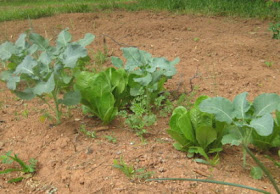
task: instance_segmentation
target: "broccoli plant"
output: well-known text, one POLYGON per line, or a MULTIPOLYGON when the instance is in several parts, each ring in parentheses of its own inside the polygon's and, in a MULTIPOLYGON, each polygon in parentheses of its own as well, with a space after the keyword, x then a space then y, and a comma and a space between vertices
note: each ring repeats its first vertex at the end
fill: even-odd
POLYGON ((25 100, 29 100, 38 97, 50 106, 50 108, 55 112, 57 125, 61 122, 61 117, 62 113, 61 106, 63 104, 68 106, 78 104, 80 101, 81 96, 79 92, 73 90, 73 82, 75 74, 80 71, 89 59, 86 48, 95 38, 93 34, 86 34, 84 38, 75 42, 71 42, 72 37, 66 28, 57 37, 55 46, 51 45, 49 40, 34 32, 29 32, 21 34, 15 43, 10 42, 6 42, 0 45, 0 59, 7 70, 3 71, 0 77, 2 81, 6 82, 8 88, 20 98, 25 100), (55 105, 51 106, 48 100, 50 96, 53 100, 55 105), (59 98, 61 93, 65 95, 61 98, 59 98))

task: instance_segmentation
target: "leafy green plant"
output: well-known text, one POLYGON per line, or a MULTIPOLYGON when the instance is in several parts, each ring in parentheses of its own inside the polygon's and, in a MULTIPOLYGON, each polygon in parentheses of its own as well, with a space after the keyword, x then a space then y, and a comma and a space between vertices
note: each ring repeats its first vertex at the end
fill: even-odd
POLYGON ((154 172, 147 171, 143 168, 136 169, 132 166, 129 165, 125 163, 122 157, 118 160, 114 160, 113 163, 115 164, 112 166, 122 171, 128 178, 132 179, 145 180, 151 177, 154 173, 154 172))
MULTIPOLYGON (((1 160, 3 164, 12 164, 10 163, 17 162, 20 166, 22 168, 10 168, 0 171, 0 174, 5 174, 13 172, 22 172, 23 174, 27 174, 32 175, 36 170, 36 166, 37 162, 36 160, 32 158, 29 160, 29 164, 27 164, 20 159, 17 154, 14 154, 14 156, 11 156, 12 152, 10 151, 4 155, 0 156, 0 160, 1 160)), ((22 176, 15 178, 13 178, 8 181, 9 183, 13 183, 22 181, 22 180, 26 177, 22 175, 22 176)))
POLYGON ((180 61, 178 57, 173 61, 169 61, 164 58, 153 58, 151 54, 133 47, 127 48, 122 48, 123 54, 126 60, 125 65, 120 58, 116 57, 112 57, 111 61, 114 66, 118 68, 123 68, 129 73, 128 83, 130 90, 130 95, 134 97, 139 96, 144 96, 147 100, 146 99, 147 105, 148 110, 154 102, 155 98, 157 98, 160 93, 164 91, 164 83, 169 79, 173 77, 176 73, 175 65, 180 61))
POLYGON ((214 164, 218 162, 218 157, 211 161, 207 155, 211 153, 216 153, 222 151, 222 145, 221 140, 224 134, 225 122, 221 122, 217 120, 210 114, 201 112, 198 107, 200 103, 204 100, 208 98, 207 96, 200 96, 196 101, 193 108, 188 111, 185 107, 179 106, 174 110, 169 123, 170 128, 167 132, 171 135, 172 138, 176 140, 176 143, 174 143, 174 147, 178 150, 187 152, 189 157, 193 157, 194 154, 199 154, 205 158, 209 164, 214 164))
POLYGON ((280 23, 274 23, 276 24, 271 23, 269 28, 270 32, 271 30, 273 34, 272 39, 280 39, 280 23))
POLYGON ((107 70, 98 73, 94 73, 83 71, 77 76, 76 87, 80 92, 82 97, 81 103, 87 107, 86 112, 89 112, 98 117, 106 124, 110 123, 114 119, 117 114, 119 108, 123 106, 127 103, 127 88, 128 78, 126 72, 122 69, 117 70, 113 68, 108 68, 107 70))
POLYGON ((274 120, 271 113, 280 108, 280 97, 276 94, 271 93, 269 94, 265 93, 260 95, 254 99, 253 103, 249 103, 247 99, 248 92, 245 92, 238 95, 234 98, 233 102, 225 98, 221 97, 210 98, 203 101, 202 102, 199 107, 201 111, 214 115, 216 120, 226 123, 232 127, 228 130, 228 134, 223 137, 222 142, 224 144, 238 145, 242 145, 243 149, 243 164, 245 168, 246 162, 246 154, 249 154, 252 158, 258 165, 268 177, 277 192, 280 193, 280 191, 275 181, 268 170, 265 167, 255 156, 250 150, 248 146, 252 141, 253 135, 251 134, 256 133, 261 136, 267 137, 273 133, 274 124, 274 120))
POLYGON ((15 43, 7 42, 0 45, 0 59, 8 70, 1 72, 1 80, 6 82, 8 88, 20 98, 25 100, 29 100, 37 96, 47 104, 56 113, 56 123, 60 123, 62 114, 61 105, 74 105, 80 103, 80 93, 72 89, 74 77, 75 74, 80 71, 88 60, 87 51, 85 47, 94 40, 94 35, 90 34, 86 34, 84 38, 75 42, 71 42, 72 37, 66 28, 58 35, 55 46, 52 46, 48 40, 36 33, 31 32, 21 34, 15 43), (52 98, 55 104, 54 109, 48 101, 48 98, 52 98), (64 93, 63 98, 59 99, 60 93, 64 93))
POLYGON ((92 138, 96 138, 96 132, 94 131, 89 131, 86 129, 86 125, 82 124, 79 129, 80 131, 81 132, 88 137, 92 138))

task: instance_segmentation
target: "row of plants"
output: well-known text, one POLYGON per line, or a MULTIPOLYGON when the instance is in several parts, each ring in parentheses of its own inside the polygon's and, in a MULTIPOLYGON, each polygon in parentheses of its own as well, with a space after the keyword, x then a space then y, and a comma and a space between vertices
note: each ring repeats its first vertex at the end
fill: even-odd
MULTIPOLYGON (((58 36, 53 44, 42 36, 31 31, 21 34, 15 43, 7 42, 0 45, 0 58, 5 70, 1 72, 0 79, 6 83, 8 88, 19 98, 25 100, 30 100, 37 97, 49 106, 55 114, 56 124, 61 124, 64 107, 82 104, 83 112, 97 117, 102 120, 104 124, 108 124, 118 115, 126 119, 125 123, 134 130, 141 137, 148 132, 146 127, 155 124, 158 110, 172 111, 174 105, 169 101, 164 85, 168 79, 172 78, 176 73, 175 65, 179 63, 179 57, 172 61, 162 58, 154 58, 150 53, 131 47, 122 49, 124 61, 117 57, 112 57, 111 61, 113 66, 99 72, 90 71, 88 67, 91 61, 86 48, 94 40, 95 36, 89 33, 85 35, 83 39, 73 42, 71 34, 66 28, 58 36)), ((190 109, 180 105, 173 111, 170 121, 170 128, 168 132, 175 141, 174 147, 178 150, 186 152, 189 157, 200 155, 205 159, 196 159, 196 161, 214 165, 219 161, 219 154, 223 149, 223 145, 228 144, 237 146, 241 145, 243 149, 243 165, 246 166, 246 155, 249 154, 257 163, 259 167, 252 168, 252 173, 256 177, 263 172, 268 176, 277 192, 279 192, 276 182, 267 170, 252 153, 247 146, 252 145, 263 151, 280 147, 280 97, 276 94, 263 94, 255 98, 252 103, 247 100, 248 93, 245 92, 236 96, 233 101, 220 97, 211 98, 207 96, 200 96, 190 109), (214 157, 209 156, 214 153, 214 157)), ((124 166, 114 162, 120 168, 124 166)), ((0 173, 7 173, 12 171, 4 171, 0 173)), ((6 157, 13 159, 10 155, 6 157)))

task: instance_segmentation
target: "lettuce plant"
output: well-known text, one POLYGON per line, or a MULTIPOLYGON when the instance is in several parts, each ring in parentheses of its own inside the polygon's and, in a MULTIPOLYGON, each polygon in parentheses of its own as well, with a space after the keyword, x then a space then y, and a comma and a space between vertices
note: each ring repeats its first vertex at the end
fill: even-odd
POLYGON ((180 61, 178 57, 173 61, 169 61, 164 58, 153 58, 151 54, 145 51, 143 51, 133 47, 127 48, 122 48, 124 58, 126 59, 125 65, 120 58, 116 57, 112 57, 112 63, 115 67, 120 68, 124 68, 129 74, 129 80, 128 84, 130 89, 130 95, 134 97, 144 95, 147 99, 147 107, 154 102, 155 98, 164 90, 164 83, 169 79, 173 77, 176 73, 175 65, 180 61))
POLYGON ((117 113, 119 108, 124 105, 127 101, 126 102, 127 94, 127 89, 128 77, 124 69, 119 69, 117 70, 113 68, 109 68, 106 70, 98 73, 94 73, 85 71, 83 71, 77 76, 76 87, 80 92, 82 97, 81 103, 87 107, 90 112, 98 117, 106 124, 107 124, 113 120, 117 113))
POLYGON ((207 96, 200 96, 196 101, 193 108, 188 111, 185 107, 179 106, 174 110, 169 123, 170 127, 168 131, 172 138, 176 140, 174 147, 178 150, 184 151, 188 152, 188 156, 192 156, 197 153, 205 157, 208 162, 210 161, 207 154, 212 153, 216 153, 222 151, 222 147, 221 140, 224 134, 224 129, 227 123, 218 121, 214 119, 213 115, 206 113, 201 112, 198 107, 202 100, 207 99, 207 96))
POLYGON ((80 102, 80 93, 72 90, 74 75, 77 72, 81 69, 88 58, 87 51, 85 47, 91 43, 94 39, 94 35, 90 34, 86 34, 84 38, 75 42, 71 42, 72 37, 66 28, 57 37, 55 46, 52 46, 48 40, 36 33, 25 33, 21 34, 15 43, 10 42, 6 42, 0 45, 0 59, 7 70, 1 73, 1 80, 6 82, 8 88, 20 98, 25 100, 29 100, 37 96, 50 106, 56 114, 56 119, 57 123, 61 123, 61 104, 68 105, 74 105, 80 102), (53 109, 50 105, 47 99, 49 95, 54 101, 55 106, 53 109), (59 99, 59 93, 64 92, 63 98, 59 99))

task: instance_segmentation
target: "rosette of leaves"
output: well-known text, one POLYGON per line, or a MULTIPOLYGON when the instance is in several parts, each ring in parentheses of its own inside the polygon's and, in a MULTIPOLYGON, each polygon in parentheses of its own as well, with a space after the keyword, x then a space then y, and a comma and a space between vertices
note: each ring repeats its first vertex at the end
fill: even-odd
POLYGON ((82 98, 81 103, 87 107, 89 112, 95 115, 101 119, 105 124, 107 124, 112 121, 115 117, 117 113, 119 108, 126 104, 127 100, 127 88, 128 78, 127 74, 124 69, 119 69, 117 70, 113 68, 108 68, 107 70, 97 73, 88 72, 84 71, 80 73, 77 77, 76 84, 76 88, 80 91, 82 98))
POLYGON ((173 112, 169 123, 170 129, 167 131, 176 142, 172 145, 178 150, 187 152, 189 157, 193 157, 194 154, 199 154, 205 158, 207 162, 211 162, 207 154, 216 153, 222 151, 222 145, 221 140, 224 134, 226 123, 218 121, 214 119, 213 115, 206 113, 200 111, 198 107, 200 103, 204 100, 208 98, 207 96, 200 96, 196 101, 193 108, 189 110, 182 106, 177 107, 173 112))
POLYGON ((80 93, 72 90, 73 82, 75 73, 80 71, 89 58, 85 47, 93 41, 95 37, 91 34, 86 34, 84 38, 76 42, 72 42, 72 37, 66 28, 57 37, 55 46, 52 46, 48 40, 36 33, 31 32, 21 34, 15 43, 10 42, 6 42, 0 45, 0 60, 4 63, 6 70, 1 73, 1 80, 6 82, 8 88, 20 98, 25 100, 29 100, 37 96, 45 102, 55 111, 57 124, 61 122, 61 104, 68 105, 74 105, 80 102, 80 93), (55 103, 55 107, 50 106, 47 96, 51 96, 55 103), (62 91, 64 94, 63 98, 59 100, 59 95, 62 91))
POLYGON ((168 61, 167 59, 163 58, 153 58, 151 54, 145 51, 143 51, 133 47, 123 48, 122 47, 123 55, 126 60, 125 64, 120 58, 116 57, 112 57, 111 61, 114 66, 118 68, 124 68, 129 74, 129 81, 130 95, 134 97, 143 95, 147 98, 147 102, 148 106, 153 103, 155 99, 164 89, 164 83, 169 79, 173 77, 176 73, 175 65, 180 62, 179 57, 172 61, 168 61))

